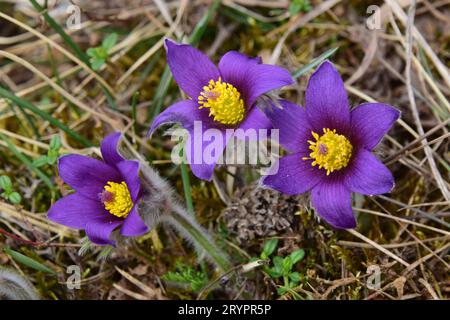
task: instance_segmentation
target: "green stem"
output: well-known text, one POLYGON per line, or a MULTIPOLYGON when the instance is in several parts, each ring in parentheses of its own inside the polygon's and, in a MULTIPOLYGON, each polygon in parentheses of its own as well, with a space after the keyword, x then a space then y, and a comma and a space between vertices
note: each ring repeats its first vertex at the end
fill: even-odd
POLYGON ((192 197, 191 192, 191 187, 190 182, 189 175, 186 163, 184 161, 180 164, 184 193, 188 211, 191 215, 194 215, 194 209, 192 197))
POLYGON ((185 142, 183 142, 182 154, 183 160, 180 165, 183 188, 184 193, 188 212, 193 216, 195 216, 193 202, 192 198, 190 181, 189 176, 188 167, 187 169, 186 151, 185 142))
POLYGON ((73 53, 82 61, 88 66, 90 66, 89 59, 88 57, 63 29, 47 12, 47 10, 43 7, 35 0, 30 0, 31 3, 38 12, 43 15, 43 17, 48 24, 56 31, 67 45, 71 48, 73 53))
POLYGON ((137 105, 140 92, 138 91, 133 94, 132 99, 131 105, 132 109, 133 128, 135 135, 138 129, 137 116, 137 105))
POLYGON ((289 284, 289 280, 288 276, 283 276, 284 284, 284 285, 286 288, 290 287, 289 284))
MULTIPOLYGON (((164 179, 162 179, 156 171, 144 161, 141 161, 141 185, 144 195, 141 200, 140 208, 141 214, 147 226, 151 229, 159 222, 165 222, 169 224, 194 246, 198 253, 205 254, 207 258, 225 273, 233 268, 233 267, 226 254, 217 246, 204 228, 200 226, 196 220, 194 215, 189 214, 183 206, 179 205, 178 199, 172 189, 164 179)), ((134 149, 127 143, 127 149, 134 156, 140 157, 134 149)))

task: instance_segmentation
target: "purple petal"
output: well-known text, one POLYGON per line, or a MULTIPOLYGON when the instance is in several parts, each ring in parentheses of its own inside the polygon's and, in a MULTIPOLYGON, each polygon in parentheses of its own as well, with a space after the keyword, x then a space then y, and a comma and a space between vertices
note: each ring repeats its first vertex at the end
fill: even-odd
MULTIPOLYGON (((269 175, 263 178, 262 183, 264 185, 272 188, 286 194, 293 195, 297 195, 308 191, 321 182, 324 178, 324 174, 312 166, 310 160, 302 160, 303 155, 297 153, 295 154, 288 155, 279 159, 278 168, 277 172, 271 171, 272 175, 269 175)), ((278 167, 275 165, 271 170, 278 167)))
POLYGON ((224 130, 210 127, 203 122, 196 122, 195 127, 187 129, 189 134, 186 144, 186 157, 194 175, 201 179, 211 181, 213 173, 218 160, 222 156, 228 142, 232 135, 227 135, 224 130), (202 134, 208 129, 208 135, 202 134))
POLYGON ((149 231, 147 226, 146 226, 141 218, 138 213, 137 210, 136 206, 135 206, 124 221, 121 229, 120 232, 121 235, 129 237, 132 236, 137 236, 142 235, 149 231))
POLYGON ((206 55, 189 45, 178 44, 170 40, 166 40, 165 43, 167 51, 167 60, 174 78, 183 91, 194 100, 197 100, 203 87, 207 85, 210 80, 216 81, 220 76, 219 70, 206 55))
POLYGON ((244 120, 239 126, 239 128, 245 131, 245 130, 252 129, 257 131, 260 129, 264 129, 268 130, 272 128, 272 125, 270 121, 266 115, 256 106, 254 106, 249 112, 246 116, 244 120))
POLYGON ((245 72, 248 67, 257 64, 261 64, 263 60, 259 57, 251 57, 241 53, 237 51, 230 51, 223 55, 220 61, 218 66, 222 76, 228 81, 232 81, 234 79, 238 79, 245 75, 245 72))
POLYGON ((75 193, 62 198, 55 203, 48 211, 48 219, 65 226, 77 229, 84 229, 88 221, 97 219, 106 215, 107 214, 102 203, 98 200, 94 200, 84 197, 78 193, 75 193))
POLYGON ((283 68, 274 65, 262 64, 254 64, 248 69, 245 81, 242 81, 242 84, 236 87, 238 91, 242 94, 245 99, 247 109, 251 107, 258 97, 272 90, 280 88, 291 84, 294 82, 289 72, 283 68))
POLYGON ((298 152, 309 153, 309 145, 307 142, 311 137, 311 132, 312 130, 310 125, 304 108, 286 100, 279 100, 282 109, 274 105, 271 108, 267 108, 265 112, 271 120, 273 127, 279 129, 279 137, 281 145, 287 150, 293 152, 298 152))
POLYGON ((191 100, 184 100, 173 105, 160 114, 154 121, 148 133, 152 134, 157 127, 163 124, 175 123, 179 123, 182 127, 188 131, 189 135, 186 145, 187 159, 191 167, 192 171, 198 178, 202 179, 211 180, 215 165, 218 159, 221 155, 226 145, 227 140, 222 129, 214 128, 217 126, 209 116, 207 111, 198 109, 198 104, 191 100), (214 143, 214 139, 203 142, 206 138, 203 133, 207 130, 216 132, 222 142, 222 146, 208 163, 204 161, 203 156, 204 150, 214 143))
POLYGON ((173 124, 177 123, 187 130, 192 129, 194 125, 194 121, 202 121, 206 125, 213 126, 213 121, 208 115, 208 111, 204 109, 199 109, 197 102, 190 100, 183 100, 172 105, 165 110, 155 118, 148 133, 149 137, 160 125, 169 124, 173 124))
POLYGON ((110 238, 112 231, 122 224, 123 224, 124 219, 118 220, 114 219, 114 215, 111 215, 112 218, 107 217, 107 218, 93 220, 88 222, 85 230, 88 237, 93 243, 100 245, 114 245, 114 242, 110 238))
POLYGON ((351 124, 352 138, 369 150, 372 150, 381 140, 386 133, 387 133, 394 123, 400 116, 400 111, 388 105, 380 103, 365 103, 352 110, 351 115, 351 124))
POLYGON ((325 180, 324 180, 313 188, 312 193, 312 203, 318 214, 327 222, 335 228, 343 229, 356 228, 356 221, 353 215, 351 203, 351 194, 349 189, 337 179, 330 178, 325 180))
POLYGON ((390 192, 394 186, 394 179, 388 168, 378 160, 375 156, 365 149, 361 148, 354 156, 348 169, 345 173, 345 184, 351 191, 367 195, 376 195, 390 192))
POLYGON ((73 154, 60 157, 58 165, 59 169, 59 173, 64 182, 68 184, 82 195, 93 200, 97 200, 99 195, 108 181, 117 182, 123 181, 120 174, 114 167, 95 159, 80 155, 73 154))
POLYGON ((139 162, 131 160, 125 160, 117 164, 117 167, 121 174, 123 179, 126 183, 130 193, 130 195, 134 203, 138 198, 140 189, 139 168, 139 162))
POLYGON ((101 144, 101 151, 103 158, 104 161, 109 164, 114 166, 115 164, 124 160, 125 160, 118 152, 118 145, 121 137, 121 133, 120 132, 116 132, 111 134, 104 138, 101 144))
POLYGON ((321 65, 310 78, 306 91, 306 111, 309 121, 316 132, 322 132, 322 128, 336 129, 341 134, 347 135, 350 127, 350 115, 348 99, 343 82, 338 72, 330 62, 324 61, 321 65))
MULTIPOLYGON (((237 88, 249 88, 248 79, 249 70, 252 66, 263 63, 260 57, 254 58, 248 56, 240 53, 236 51, 229 51, 222 57, 219 63, 219 69, 224 81, 230 83, 237 88)), ((240 92, 243 94, 249 92, 249 90, 243 90, 246 92, 240 92)), ((243 96, 243 97, 246 102, 249 97, 243 96)))

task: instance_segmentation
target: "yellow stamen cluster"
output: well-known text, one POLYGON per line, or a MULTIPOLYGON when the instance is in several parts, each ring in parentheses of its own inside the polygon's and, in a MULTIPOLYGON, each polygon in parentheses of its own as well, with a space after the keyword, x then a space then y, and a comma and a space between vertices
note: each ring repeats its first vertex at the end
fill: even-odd
POLYGON ((311 132, 316 141, 308 141, 310 150, 312 150, 309 157, 304 157, 303 160, 313 159, 312 166, 318 165, 320 169, 324 168, 327 172, 327 176, 332 172, 346 167, 348 164, 352 155, 352 146, 348 139, 344 136, 336 133, 336 129, 332 130, 325 128, 323 130, 323 135, 319 136, 316 132, 311 132))
POLYGON ((103 202, 106 210, 108 210, 111 214, 122 218, 126 218, 131 210, 133 206, 133 204, 127 184, 124 182, 118 183, 112 182, 108 182, 104 187, 103 202))
POLYGON ((203 86, 203 91, 198 98, 198 103, 200 104, 199 109, 205 108, 209 108, 209 116, 214 118, 214 120, 226 125, 235 125, 241 122, 244 118, 245 110, 244 103, 238 90, 231 84, 224 82, 223 83, 220 77, 218 81, 210 80, 208 86, 203 86))

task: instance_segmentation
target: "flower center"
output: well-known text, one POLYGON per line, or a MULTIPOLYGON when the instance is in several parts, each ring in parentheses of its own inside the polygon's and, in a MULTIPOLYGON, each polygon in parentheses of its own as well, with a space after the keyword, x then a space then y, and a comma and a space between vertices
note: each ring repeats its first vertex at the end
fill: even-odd
POLYGON ((133 206, 133 202, 131 198, 129 190, 125 182, 118 183, 112 182, 108 182, 104 187, 104 189, 101 195, 101 199, 105 207, 111 214, 122 218, 126 218, 131 210, 133 206))
POLYGON ((238 90, 231 84, 224 82, 223 83, 220 77, 218 81, 210 80, 208 86, 204 86, 203 90, 198 98, 198 103, 200 104, 199 109, 205 108, 209 108, 209 116, 214 118, 214 120, 226 125, 235 125, 241 122, 244 118, 245 110, 244 103, 238 90))
POLYGON ((319 136, 319 134, 312 132, 313 137, 317 141, 307 141, 310 145, 308 149, 313 150, 308 157, 304 157, 303 160, 313 159, 312 166, 318 165, 320 169, 324 168, 327 172, 327 175, 336 170, 339 170, 347 166, 351 157, 353 148, 348 139, 344 136, 336 133, 336 129, 332 130, 325 128, 323 130, 323 135, 319 136))

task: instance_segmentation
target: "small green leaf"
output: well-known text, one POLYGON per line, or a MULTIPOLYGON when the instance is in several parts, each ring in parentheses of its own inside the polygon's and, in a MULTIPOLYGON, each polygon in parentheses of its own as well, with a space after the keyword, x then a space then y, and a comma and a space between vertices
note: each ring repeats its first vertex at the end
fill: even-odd
POLYGON ((261 253, 261 258, 266 259, 274 252, 277 247, 278 243, 278 239, 271 239, 267 241, 266 242, 264 246, 262 254, 261 253))
POLYGON ((88 48, 86 52, 88 56, 93 57, 93 58, 97 57, 97 50, 96 52, 95 48, 88 48))
POLYGON ((118 37, 116 33, 112 33, 105 38, 102 43, 102 46, 107 52, 116 44, 117 40, 118 37))
POLYGON ((300 274, 298 272, 294 272, 289 274, 289 278, 294 282, 297 283, 299 282, 301 278, 300 279, 300 274))
POLYGON ((291 271, 293 265, 290 257, 288 256, 289 257, 285 257, 282 262, 282 271, 283 275, 288 275, 291 271))
POLYGON ((92 61, 97 60, 105 60, 108 58, 108 54, 106 50, 102 47, 94 47, 96 48, 91 48, 86 51, 90 53, 87 54, 92 57, 92 61))
POLYGON ((301 8, 297 1, 293 0, 295 1, 292 1, 289 7, 289 13, 291 16, 296 14, 299 13, 301 8))
POLYGON ((290 5, 289 8, 289 12, 291 16, 296 14, 300 12, 307 12, 311 11, 312 7, 310 1, 308 0, 292 0, 290 5))
POLYGON ((91 65, 92 69, 96 71, 100 69, 101 67, 105 62, 104 60, 100 59, 93 59, 91 65))
POLYGON ((4 251, 16 261, 36 270, 48 273, 55 274, 56 274, 56 272, 44 265, 31 258, 28 257, 20 253, 5 247, 4 251))
POLYGON ((40 167, 49 163, 48 157, 44 155, 45 156, 41 156, 33 161, 33 165, 36 167, 40 167))
POLYGON ((47 163, 51 165, 55 163, 59 156, 59 154, 58 150, 52 150, 52 149, 48 151, 47 159, 47 163))
POLYGON ((47 157, 47 163, 48 165, 52 165, 55 164, 56 160, 57 162, 57 157, 49 157, 51 156, 47 157))
POLYGON ((295 265, 295 264, 303 259, 305 255, 305 251, 302 249, 300 249, 295 251, 290 254, 290 258, 292 262, 293 265, 295 265))
POLYGON ((61 141, 59 136, 56 135, 51 138, 51 140, 49 146, 51 150, 59 150, 61 147, 62 146, 61 141))
POLYGON ((176 263, 176 268, 177 270, 173 272, 171 271, 161 277, 163 280, 177 283, 183 286, 189 287, 194 293, 200 290, 208 283, 208 278, 207 274, 202 267, 200 271, 196 271, 196 270, 190 266, 182 263, 176 263))
POLYGON ((285 287, 281 287, 277 289, 278 296, 279 294, 280 296, 285 294, 287 291, 285 287))
POLYGON ((282 273, 282 269, 283 259, 280 257, 277 256, 273 258, 274 270, 279 273, 282 273))
POLYGON ((106 61, 108 58, 108 53, 103 47, 99 47, 97 48, 98 52, 98 57, 101 61, 102 60, 106 61))
POLYGON ((22 199, 19 193, 17 192, 12 192, 12 193, 8 195, 8 199, 11 203, 15 204, 19 204, 20 203, 22 199))
POLYGON ((282 276, 282 274, 273 269, 269 269, 265 271, 268 273, 271 278, 278 278, 282 276))
POLYGON ((57 161, 58 158, 56 157, 47 157, 47 164, 50 165, 54 165, 57 161))
POLYGON ((12 182, 9 176, 3 175, 1 176, 0 177, 0 188, 8 192, 9 191, 11 191, 12 187, 12 182))

